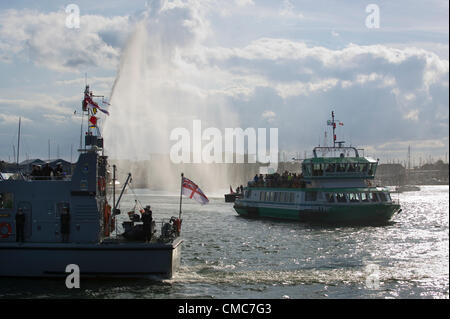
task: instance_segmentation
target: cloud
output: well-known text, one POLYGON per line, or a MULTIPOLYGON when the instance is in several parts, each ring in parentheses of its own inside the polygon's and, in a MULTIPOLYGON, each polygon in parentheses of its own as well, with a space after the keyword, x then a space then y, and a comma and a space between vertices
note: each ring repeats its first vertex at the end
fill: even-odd
POLYGON ((40 114, 43 110, 47 111, 51 111, 54 113, 62 115, 69 115, 73 113, 73 107, 69 106, 80 102, 80 96, 68 97, 58 97, 45 94, 36 94, 32 96, 10 99, 0 98, 0 111, 2 108, 9 109, 22 110, 29 111, 33 111, 37 114, 40 114))
POLYGON ((334 30, 332 30, 331 33, 332 36, 334 37, 338 37, 341 35, 339 33, 334 30))
POLYGON ((238 7, 247 6, 253 6, 256 4, 252 1, 254 0, 235 0, 236 5, 240 6, 238 7))
MULTIPOLYGON (((0 114, 0 122, 3 124, 9 124, 18 125, 19 119, 19 116, 6 114, 0 114)), ((21 118, 21 122, 24 123, 31 122, 31 119, 24 117, 20 117, 21 118)))
POLYGON ((27 61, 28 59, 38 66, 42 66, 60 72, 79 72, 83 69, 90 67, 98 67, 106 69, 115 69, 118 63, 123 43, 127 37, 131 22, 128 16, 105 17, 97 15, 84 15, 80 17, 80 29, 70 29, 66 27, 66 15, 65 11, 45 13, 27 9, 21 10, 10 9, 0 13, 0 60, 10 62, 17 58, 27 61))
MULTIPOLYGON (((263 6, 253 1, 238 0, 224 4, 216 0, 196 1, 152 1, 145 12, 137 15, 143 20, 136 25, 136 17, 83 15, 80 30, 69 30, 64 26, 65 12, 43 13, 27 10, 10 10, 0 14, 0 60, 10 63, 29 60, 36 65, 58 72, 72 71, 79 72, 86 67, 97 67, 102 70, 114 70, 119 65, 118 77, 94 76, 89 80, 95 91, 105 91, 114 81, 115 95, 107 131, 120 134, 114 124, 124 122, 145 137, 145 127, 179 125, 185 127, 194 118, 200 118, 212 126, 232 122, 225 126, 258 127, 279 127, 280 147, 285 149, 304 150, 323 140, 324 125, 332 109, 346 125, 338 130, 339 137, 350 143, 367 146, 374 151, 388 151, 377 147, 391 141, 440 141, 432 150, 444 152, 448 134, 449 75, 448 45, 424 41, 425 36, 401 42, 368 45, 349 43, 334 47, 327 44, 331 34, 341 42, 348 35, 337 21, 343 20, 339 14, 323 28, 325 41, 300 38, 309 30, 316 30, 314 24, 299 28, 296 23, 317 23, 314 19, 332 17, 308 4, 302 7, 302 13, 289 1, 263 6), (239 19, 246 21, 246 36, 224 41, 220 36, 228 33, 228 28, 239 19), (251 19, 257 27, 252 29, 246 19, 251 19), (339 24, 339 33, 332 29, 339 24), (137 107, 129 112, 131 103, 137 107)), ((72 102, 79 104, 79 98, 64 102, 62 97, 33 96, 0 97, 0 106, 30 110, 34 107, 45 108, 47 114, 57 114, 48 120, 57 120, 57 116, 69 116, 73 111, 72 102)), ((62 88, 84 83, 84 78, 78 75, 72 79, 57 79, 56 84, 62 88)), ((157 141, 168 141, 162 130, 157 133, 157 141)), ((361 7, 361 27, 364 31, 364 7, 361 7)), ((122 141, 132 148, 137 141, 122 141)), ((358 43, 370 43, 364 38, 358 43)))
POLYGON ((87 79, 84 77, 77 78, 68 80, 59 80, 55 82, 56 85, 63 86, 72 86, 74 85, 78 87, 83 87, 87 81, 88 84, 95 87, 97 92, 100 90, 109 92, 115 80, 115 77, 90 77, 87 79))
POLYGON ((266 120, 267 120, 267 122, 271 123, 273 122, 275 117, 276 117, 276 113, 272 111, 268 110, 267 110, 263 112, 261 116, 266 120))
POLYGON ((294 6, 290 0, 284 0, 283 3, 282 7, 279 12, 280 15, 285 17, 302 19, 303 18, 304 18, 303 14, 296 11, 294 6))

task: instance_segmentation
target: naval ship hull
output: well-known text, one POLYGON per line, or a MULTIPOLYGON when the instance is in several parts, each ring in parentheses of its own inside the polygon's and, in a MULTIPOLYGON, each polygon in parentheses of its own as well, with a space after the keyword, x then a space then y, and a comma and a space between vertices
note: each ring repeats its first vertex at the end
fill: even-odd
POLYGON ((153 278, 170 279, 180 263, 181 239, 176 239, 171 243, 105 243, 99 244, 51 243, 47 244, 21 243, 3 243, 0 247, 0 277, 60 277, 69 275, 65 271, 68 264, 75 264, 79 266, 81 277, 136 278, 153 278))
POLYGON ((400 211, 400 205, 387 203, 386 204, 370 205, 366 205, 365 207, 348 205, 336 206, 312 206, 299 209, 294 207, 255 206, 235 205, 234 208, 238 214, 244 217, 255 218, 265 218, 285 220, 291 220, 305 222, 331 224, 382 224, 387 222, 392 218, 394 214, 400 211))

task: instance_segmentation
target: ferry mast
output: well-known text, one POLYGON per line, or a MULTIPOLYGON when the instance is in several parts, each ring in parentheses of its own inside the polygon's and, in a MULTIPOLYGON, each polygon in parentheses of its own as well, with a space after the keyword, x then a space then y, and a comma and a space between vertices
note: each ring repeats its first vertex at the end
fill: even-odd
POLYGON ((343 125, 343 123, 338 120, 335 120, 335 118, 334 111, 331 112, 332 120, 330 121, 329 119, 327 123, 329 126, 332 126, 333 134, 333 148, 336 148, 336 144, 338 144, 338 146, 340 149, 345 142, 346 141, 337 141, 336 132, 336 123, 339 123, 339 125, 343 125))

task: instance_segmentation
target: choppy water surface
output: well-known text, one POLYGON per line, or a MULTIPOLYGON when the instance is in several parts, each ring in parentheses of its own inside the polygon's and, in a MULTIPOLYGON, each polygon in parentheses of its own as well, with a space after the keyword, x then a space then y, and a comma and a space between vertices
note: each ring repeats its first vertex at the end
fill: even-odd
MULTIPOLYGON (((320 227, 299 223, 263 220, 251 220, 238 217, 229 203, 225 203, 223 198, 211 198, 210 205, 202 206, 188 199, 183 200, 183 239, 181 267, 173 279, 164 281, 140 280, 98 280, 82 281, 82 288, 76 291, 66 289, 63 280, 42 280, 0 279, 0 297, 29 297, 38 298, 61 297, 114 298, 442 298, 449 298, 449 186, 423 186, 421 192, 410 192, 392 196, 400 199, 403 210, 389 225, 376 227, 320 227)), ((167 218, 178 213, 179 198, 145 190, 135 190, 142 204, 151 204, 155 219, 167 218)), ((122 206, 123 213, 132 207, 134 202, 133 194, 126 194, 122 206)))

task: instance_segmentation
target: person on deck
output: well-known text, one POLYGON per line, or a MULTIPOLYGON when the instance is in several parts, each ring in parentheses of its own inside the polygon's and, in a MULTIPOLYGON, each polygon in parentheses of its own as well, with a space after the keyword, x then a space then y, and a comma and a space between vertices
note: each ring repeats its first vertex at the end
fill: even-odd
POLYGON ((64 175, 63 172, 63 168, 61 162, 58 162, 54 172, 54 176, 55 175, 57 179, 62 179, 63 175, 64 175))
POLYGON ((50 179, 50 178, 54 173, 53 169, 50 167, 48 163, 47 162, 42 170, 42 175, 44 178, 45 179, 50 179))
POLYGON ((31 171, 31 176, 35 179, 40 179, 42 175, 42 173, 41 166, 39 165, 33 165, 32 172, 31 171))
POLYGON ((152 235, 152 224, 153 220, 152 216, 152 212, 150 208, 150 206, 146 206, 142 215, 143 227, 145 240, 147 243, 151 241, 152 235))

